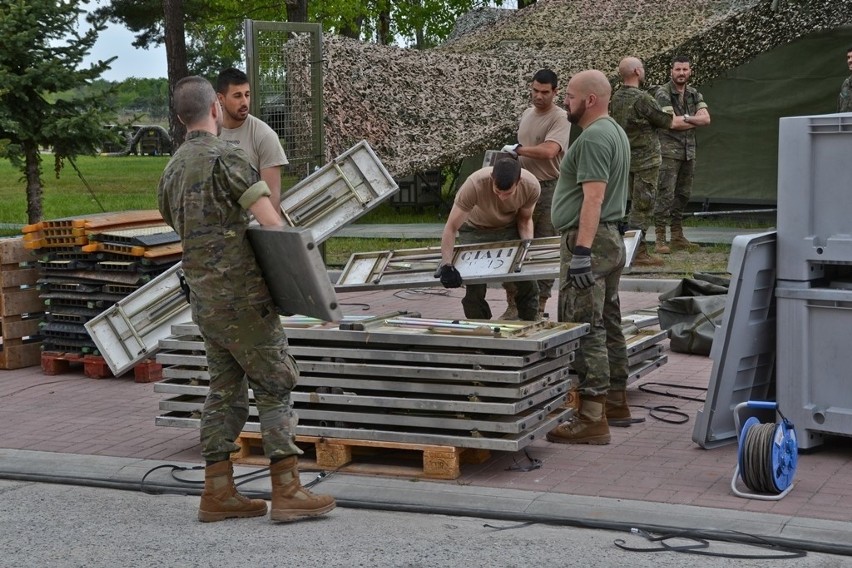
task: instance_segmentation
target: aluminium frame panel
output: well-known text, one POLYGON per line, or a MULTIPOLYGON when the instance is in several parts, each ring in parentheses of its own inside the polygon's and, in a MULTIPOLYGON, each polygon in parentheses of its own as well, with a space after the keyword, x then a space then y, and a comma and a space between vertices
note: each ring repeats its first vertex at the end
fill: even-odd
MULTIPOLYGON (((514 452, 524 448, 539 439, 543 439, 546 433, 571 417, 574 412, 570 409, 558 407, 559 401, 554 401, 556 408, 550 412, 545 420, 536 427, 521 434, 496 437, 476 436, 466 436, 418 431, 409 431, 401 432, 378 429, 355 429, 299 424, 296 430, 296 435, 337 438, 436 445, 514 452)), ((155 422, 158 426, 197 428, 200 422, 199 418, 193 418, 185 413, 170 413, 156 417, 155 422)), ((247 422, 244 431, 260 432, 259 424, 255 422, 247 422)))
MULTIPOLYGON (((479 409, 468 411, 425 407, 413 408, 404 406, 374 405, 357 406, 323 405, 311 404, 307 405, 295 404, 294 408, 301 421, 317 422, 336 425, 352 423, 443 430, 479 431, 509 434, 518 434, 540 423, 555 404, 563 403, 567 395, 568 380, 550 389, 546 399, 534 406, 529 406, 516 412, 492 413, 479 409)), ((163 411, 196 412, 200 413, 204 405, 205 397, 194 395, 180 395, 160 401, 159 409, 163 411)), ((257 407, 252 404, 249 408, 249 417, 258 417, 257 407)), ((446 401, 428 401, 431 405, 442 406, 446 401)), ((475 408, 476 403, 470 403, 466 406, 475 408)), ((410 402, 402 399, 402 403, 410 402)))

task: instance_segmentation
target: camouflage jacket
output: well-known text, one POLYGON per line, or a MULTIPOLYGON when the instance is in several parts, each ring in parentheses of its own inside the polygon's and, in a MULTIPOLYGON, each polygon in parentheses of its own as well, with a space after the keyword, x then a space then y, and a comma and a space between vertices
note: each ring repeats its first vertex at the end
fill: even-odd
POLYGON ((610 114, 626 132, 630 143, 631 153, 630 171, 634 172, 660 165, 661 161, 660 143, 657 129, 669 129, 672 122, 672 115, 662 110, 654 98, 646 92, 636 87, 625 85, 615 92, 610 103, 610 114))
MULTIPOLYGON (((676 116, 681 116, 685 114, 694 115, 697 111, 708 107, 700 93, 694 87, 686 86, 683 98, 678 92, 673 82, 669 82, 655 90, 655 99, 663 110, 676 116)), ((659 130, 662 157, 673 158, 681 160, 691 160, 696 158, 696 142, 695 129, 678 131, 672 130, 659 130)))
POLYGON ((158 205, 164 219, 180 236, 183 250, 182 267, 192 294, 192 300, 207 306, 223 305, 242 306, 269 301, 270 296, 247 236, 249 221, 247 209, 263 195, 269 195, 269 189, 249 163, 243 151, 207 132, 195 131, 189 133, 166 167, 158 186, 158 205))
POLYGON ((838 98, 837 112, 852 112, 852 75, 843 82, 838 98))

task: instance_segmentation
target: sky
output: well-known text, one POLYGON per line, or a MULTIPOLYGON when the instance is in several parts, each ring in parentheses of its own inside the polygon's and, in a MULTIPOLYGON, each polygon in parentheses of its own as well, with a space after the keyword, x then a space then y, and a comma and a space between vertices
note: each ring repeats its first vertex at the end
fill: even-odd
POLYGON ((119 57, 111 64, 111 68, 102 75, 103 80, 112 81, 122 81, 130 77, 143 78, 167 78, 167 67, 165 47, 161 46, 151 49, 137 49, 131 45, 134 39, 134 34, 119 24, 110 23, 108 28, 99 34, 97 41, 90 54, 83 62, 84 67, 99 60, 105 60, 114 56, 119 57))

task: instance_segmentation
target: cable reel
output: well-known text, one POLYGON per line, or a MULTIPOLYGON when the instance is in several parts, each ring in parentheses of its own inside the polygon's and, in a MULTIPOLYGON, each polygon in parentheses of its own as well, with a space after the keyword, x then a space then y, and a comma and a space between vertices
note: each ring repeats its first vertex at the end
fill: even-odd
MULTIPOLYGON (((761 423, 757 417, 753 416, 747 419, 739 433, 738 462, 731 484, 731 488, 735 495, 740 497, 767 500, 780 500, 792 489, 798 458, 798 449, 795 431, 792 424, 783 415, 780 423, 761 423), (745 493, 736 488, 738 477, 752 493, 745 493)), ((777 410, 777 402, 750 401, 738 405, 735 414, 743 407, 777 410)))

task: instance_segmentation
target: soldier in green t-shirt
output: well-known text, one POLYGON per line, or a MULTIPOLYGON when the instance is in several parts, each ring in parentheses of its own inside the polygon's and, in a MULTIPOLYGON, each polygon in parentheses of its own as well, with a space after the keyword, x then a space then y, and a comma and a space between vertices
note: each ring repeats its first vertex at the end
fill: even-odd
POLYGON ((550 442, 573 444, 609 444, 610 434, 606 418, 607 394, 618 392, 629 420, 625 389, 628 373, 627 349, 621 325, 619 282, 626 258, 626 252, 619 225, 626 211, 630 162, 630 144, 623 130, 607 113, 612 90, 605 75, 597 70, 587 70, 574 75, 568 83, 565 100, 569 120, 583 130, 570 146, 560 166, 560 174, 554 194, 552 209, 553 226, 560 232, 559 322, 589 323, 590 332, 582 337, 572 365, 579 377, 580 407, 576 419, 559 426, 546 435, 550 442))

